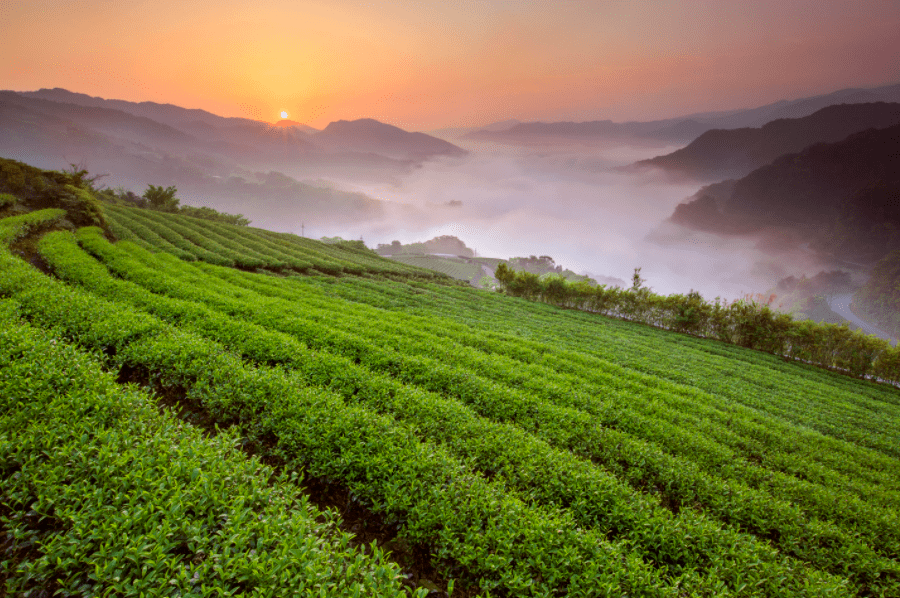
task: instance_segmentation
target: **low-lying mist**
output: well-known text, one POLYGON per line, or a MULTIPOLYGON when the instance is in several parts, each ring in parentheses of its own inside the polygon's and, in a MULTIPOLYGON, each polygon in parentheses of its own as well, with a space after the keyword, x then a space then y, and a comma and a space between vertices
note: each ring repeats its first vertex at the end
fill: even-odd
POLYGON ((406 243, 427 240, 439 235, 455 235, 483 256, 506 258, 531 255, 550 255, 560 265, 580 273, 610 276, 630 281, 635 267, 642 267, 641 275, 655 292, 667 294, 698 290, 705 298, 721 297, 731 299, 771 288, 781 276, 815 271, 814 260, 802 252, 784 253, 765 250, 757 240, 736 238, 724 239, 711 235, 668 230, 675 225, 664 224, 676 205, 698 190, 699 184, 676 184, 655 178, 616 171, 615 167, 671 151, 673 147, 618 144, 598 148, 573 145, 529 147, 499 146, 472 146, 468 158, 427 162, 418 170, 395 184, 343 185, 386 202, 387 213, 384 218, 341 226, 341 230, 322 229, 314 222, 306 222, 306 236, 340 235, 346 238, 362 239, 371 247, 396 240, 406 243))

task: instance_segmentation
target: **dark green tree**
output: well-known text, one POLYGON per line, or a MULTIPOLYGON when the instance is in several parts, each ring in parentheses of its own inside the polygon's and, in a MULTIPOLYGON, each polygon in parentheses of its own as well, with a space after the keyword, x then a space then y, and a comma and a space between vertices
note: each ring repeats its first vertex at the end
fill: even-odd
POLYGON ((157 186, 150 184, 143 195, 153 209, 166 212, 177 212, 179 207, 180 200, 174 196, 177 192, 176 186, 171 186, 164 188, 161 186, 157 186))

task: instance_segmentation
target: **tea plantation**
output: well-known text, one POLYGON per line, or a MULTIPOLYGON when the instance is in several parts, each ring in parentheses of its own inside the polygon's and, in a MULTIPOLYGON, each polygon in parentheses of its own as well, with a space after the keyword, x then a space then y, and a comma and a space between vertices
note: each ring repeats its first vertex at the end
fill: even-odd
POLYGON ((76 223, 71 206, 36 206, 10 197, 0 208, 0 469, 0 574, 8 595, 133 596, 900 596, 900 391, 754 350, 463 286, 444 275, 380 257, 364 249, 145 209, 104 204, 92 227, 76 223))

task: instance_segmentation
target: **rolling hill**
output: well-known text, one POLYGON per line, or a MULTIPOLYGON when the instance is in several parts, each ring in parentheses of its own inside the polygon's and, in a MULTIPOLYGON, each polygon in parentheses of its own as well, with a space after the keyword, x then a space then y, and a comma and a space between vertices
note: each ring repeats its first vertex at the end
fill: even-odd
POLYGON ((723 343, 468 287, 436 273, 387 260, 354 244, 328 245, 290 235, 102 202, 86 182, 65 173, 8 167, 0 172, 0 463, 2 579, 8 593, 73 588, 90 594, 144 592, 354 596, 871 596, 900 594, 900 393, 896 388, 723 343))
POLYGON ((872 128, 886 128, 900 123, 900 103, 871 103, 867 104, 844 104, 826 107, 804 118, 774 120, 759 128, 717 129, 705 132, 687 146, 672 153, 635 163, 632 169, 660 169, 670 176, 707 181, 715 181, 746 176, 754 170, 771 162, 782 155, 796 153, 816 143, 833 143, 844 139, 852 134, 872 128))

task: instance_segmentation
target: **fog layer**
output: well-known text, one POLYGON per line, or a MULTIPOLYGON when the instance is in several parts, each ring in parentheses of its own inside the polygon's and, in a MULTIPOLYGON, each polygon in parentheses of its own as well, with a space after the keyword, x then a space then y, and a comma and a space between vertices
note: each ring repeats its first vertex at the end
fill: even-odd
POLYGON ((673 184, 657 178, 619 172, 612 168, 676 149, 672 147, 616 144, 604 146, 564 145, 525 147, 496 145, 467 147, 471 152, 467 158, 430 162, 394 185, 359 185, 351 187, 387 203, 387 215, 381 219, 343 226, 341 230, 320 230, 315 223, 306 222, 306 232, 315 236, 340 234, 346 238, 362 239, 371 247, 396 240, 406 243, 426 240, 439 235, 455 235, 483 256, 506 258, 517 256, 550 255, 561 265, 576 272, 630 279, 635 267, 642 267, 642 276, 654 291, 667 294, 699 290, 706 298, 733 298, 771 288, 780 277, 815 270, 815 262, 801 251, 773 253, 757 239, 719 237, 686 231, 664 223, 678 203, 698 190, 697 184, 673 184))

